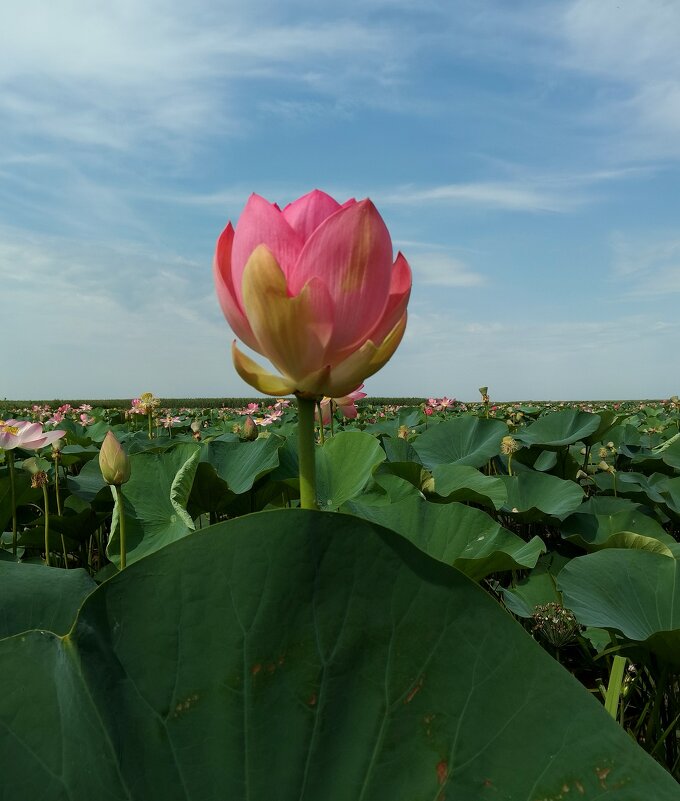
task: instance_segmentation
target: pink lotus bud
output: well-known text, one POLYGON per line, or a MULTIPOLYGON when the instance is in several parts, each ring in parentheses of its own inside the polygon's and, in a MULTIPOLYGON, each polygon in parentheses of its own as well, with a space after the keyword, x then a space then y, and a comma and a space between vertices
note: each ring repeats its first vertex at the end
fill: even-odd
POLYGON ((119 486, 127 482, 130 478, 131 468, 129 457, 125 452, 113 432, 109 431, 106 436, 100 450, 99 459, 100 468, 104 479, 108 485, 119 486))
POLYGON ((385 224, 370 200, 350 200, 341 205, 328 195, 316 189, 282 209, 255 194, 250 197, 235 229, 229 223, 218 240, 214 262, 215 288, 224 313, 236 336, 252 349, 269 359, 280 373, 273 374, 241 352, 234 341, 232 353, 237 372, 248 383, 265 394, 279 396, 294 393, 309 397, 343 397, 383 366, 393 354, 404 333, 411 282, 410 266, 400 253, 393 263, 392 242, 385 224))

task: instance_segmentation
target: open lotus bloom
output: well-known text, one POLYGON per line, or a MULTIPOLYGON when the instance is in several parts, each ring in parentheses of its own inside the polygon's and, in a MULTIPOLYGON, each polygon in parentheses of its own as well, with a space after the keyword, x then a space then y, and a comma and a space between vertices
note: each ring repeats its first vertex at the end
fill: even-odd
POLYGON ((250 197, 235 229, 229 222, 218 241, 213 265, 218 298, 225 315, 237 337, 251 349, 266 357, 279 372, 278 376, 251 359, 233 343, 232 354, 236 370, 245 381, 265 394, 279 396, 294 393, 306 397, 340 397, 348 394, 366 378, 379 370, 392 356, 404 333, 407 316, 406 309, 411 287, 411 271, 405 258, 399 253, 393 263, 391 236, 371 200, 350 200, 342 205, 317 189, 282 209, 255 194, 250 197))
POLYGON ((44 432, 41 424, 27 421, 8 420, 4 421, 0 420, 0 448, 7 450, 18 448, 29 450, 37 450, 53 443, 65 435, 66 431, 56 431, 44 432))
POLYGON ((321 418, 323 425, 329 425, 333 413, 337 410, 344 418, 355 419, 358 415, 358 410, 356 406, 356 401, 366 397, 366 393, 360 391, 364 385, 362 384, 354 391, 343 397, 333 398, 325 397, 320 401, 321 418))

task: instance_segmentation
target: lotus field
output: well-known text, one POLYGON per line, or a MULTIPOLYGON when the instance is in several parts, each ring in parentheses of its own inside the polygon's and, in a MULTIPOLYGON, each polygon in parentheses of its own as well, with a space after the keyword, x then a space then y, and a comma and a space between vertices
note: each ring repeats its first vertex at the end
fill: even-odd
POLYGON ((393 255, 388 231, 370 201, 340 203, 315 191, 282 209, 253 195, 234 229, 230 223, 218 240, 214 268, 218 300, 237 338, 274 365, 271 373, 233 344, 234 367, 263 397, 224 404, 170 403, 146 393, 128 403, 6 403, 0 407, 0 620, 2 801, 241 801, 590 801, 669 801, 680 798, 680 407, 678 397, 652 402, 498 404, 485 386, 474 404, 441 398, 388 401, 370 397, 367 379, 392 356, 404 332, 411 274, 405 258, 393 255))

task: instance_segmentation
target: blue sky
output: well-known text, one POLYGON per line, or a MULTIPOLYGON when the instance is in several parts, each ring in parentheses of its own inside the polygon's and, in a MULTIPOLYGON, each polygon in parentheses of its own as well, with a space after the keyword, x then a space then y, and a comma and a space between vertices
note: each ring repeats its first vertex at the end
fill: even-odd
POLYGON ((0 9, 0 273, 5 363, 0 398, 132 397, 149 390, 160 396, 246 396, 254 393, 235 373, 228 353, 232 336, 214 297, 211 268, 215 240, 228 220, 235 221, 251 191, 283 204, 317 186, 339 199, 371 196, 414 272, 407 336, 390 363, 366 383, 369 394, 476 398, 483 383, 497 400, 667 397, 680 390, 680 4, 674 0, 420 0, 352 0, 330 4, 303 0, 195 1, 4 0, 0 9))

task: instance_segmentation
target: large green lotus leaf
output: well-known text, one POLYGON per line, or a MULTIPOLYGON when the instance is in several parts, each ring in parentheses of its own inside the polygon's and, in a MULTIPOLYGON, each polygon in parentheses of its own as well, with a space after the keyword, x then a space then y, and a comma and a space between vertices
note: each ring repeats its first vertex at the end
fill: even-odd
POLYGON ((11 801, 115 799, 119 801, 222 801, 226 799, 275 799, 279 801, 400 801, 449 799, 532 801, 569 797, 618 801, 673 801, 679 797, 676 782, 631 740, 597 702, 479 587, 394 534, 349 516, 288 510, 251 515, 214 526, 128 567, 87 597, 73 629, 66 638, 34 631, 0 641, 4 685, 0 700, 0 748, 3 755, 3 797, 11 801))
POLYGON ((602 441, 605 436, 611 433, 614 428, 623 420, 625 419, 625 415, 620 415, 612 410, 600 410, 597 414, 601 420, 596 430, 582 440, 585 445, 591 446, 602 441))
POLYGON ((680 477, 676 478, 669 478, 665 477, 666 479, 662 485, 657 484, 657 487, 660 491, 662 495, 664 504, 669 512, 677 519, 680 515, 680 477))
POLYGON ((605 496, 596 496, 583 503, 576 512, 565 519, 560 526, 561 536, 578 544, 586 550, 592 551, 607 547, 616 547, 610 540, 622 531, 632 533, 668 544, 676 543, 674 538, 666 532, 658 521, 652 517, 646 507, 634 503, 628 499, 605 496))
MULTIPOLYGON (((169 450, 157 453, 145 452, 130 455, 131 479, 121 487, 125 511, 127 563, 129 564, 194 531, 194 523, 186 509, 200 456, 200 446, 195 443, 183 443, 169 450)), ((116 500, 112 522, 111 535, 107 548, 107 557, 118 566, 120 562, 120 508, 116 500)))
POLYGON ((270 480, 286 483, 291 486, 298 486, 299 480, 299 465, 298 454, 297 433, 286 437, 278 452, 279 464, 269 475, 270 480))
POLYGON ((225 481, 232 492, 240 494, 250 490, 257 479, 275 469, 279 464, 278 451, 285 440, 275 435, 264 438, 259 438, 251 442, 213 440, 205 446, 201 456, 201 462, 207 462, 213 466, 218 477, 225 481))
POLYGON ((654 473, 650 476, 637 472, 624 472, 620 471, 613 475, 608 472, 597 473, 592 478, 598 489, 604 492, 614 494, 618 497, 625 497, 644 504, 649 502, 656 503, 663 503, 664 499, 660 492, 660 485, 668 480, 668 476, 660 473, 654 473))
POLYGON ((675 435, 669 444, 664 443, 664 446, 658 449, 663 462, 676 470, 680 470, 680 435, 675 435))
POLYGON ((405 498, 414 498, 412 497, 424 498, 423 493, 408 480, 400 476, 387 473, 376 473, 374 476, 374 483, 368 492, 363 492, 357 498, 363 503, 367 503, 370 505, 383 505, 396 502, 405 498))
POLYGON ((420 463, 420 459, 413 445, 408 441, 398 437, 383 436, 381 439, 382 446, 386 453, 388 462, 409 462, 420 463))
POLYGON ((528 543, 502 526, 481 510, 458 503, 440 504, 429 502, 421 498, 410 498, 388 505, 370 506, 359 499, 344 505, 343 509, 397 532, 431 556, 462 571, 472 579, 478 581, 495 572, 530 568, 534 567, 541 553, 545 552, 545 545, 539 537, 534 537, 528 543))
POLYGON ((557 464, 558 459, 556 451, 545 450, 541 450, 533 464, 533 468, 538 471, 547 472, 553 469, 557 464))
POLYGON ((507 500, 504 508, 526 521, 541 520, 547 515, 555 517, 564 517, 580 506, 584 495, 582 488, 575 482, 544 473, 524 471, 513 476, 501 476, 507 492, 507 500))
POLYGON ((67 476, 67 484, 69 491, 81 499, 89 503, 93 503, 95 499, 99 500, 104 498, 108 499, 110 496, 110 491, 102 475, 98 459, 92 459, 85 463, 77 476, 67 476))
MULTIPOLYGON (((19 470, 15 470, 15 498, 17 507, 33 502, 42 505, 42 490, 31 488, 31 477, 25 472, 19 470)), ((0 534, 7 529, 11 529, 12 512, 11 491, 11 482, 9 476, 6 474, 0 481, 0 534)))
POLYGON ((674 554, 668 545, 652 537, 644 536, 633 532, 624 531, 616 533, 604 544, 603 548, 631 548, 640 549, 657 553, 674 558, 674 554))
POLYGON ((381 476, 388 475, 397 476, 409 482, 417 489, 422 492, 426 491, 432 486, 432 474, 426 470, 417 462, 406 461, 402 462, 386 462, 381 464, 376 468, 374 478, 381 476))
POLYGON ((38 565, 13 563, 0 561, 0 639, 32 629, 48 630, 57 634, 66 634, 72 625, 82 601, 97 585, 84 569, 65 570, 38 565))
POLYGON ((680 579, 680 561, 662 554, 640 549, 610 549, 573 559, 560 573, 558 585, 563 594, 566 606, 572 610, 580 622, 586 625, 616 630, 632 641, 641 643, 662 659, 676 666, 680 666, 680 593, 675 591, 680 579))
POLYGON ((436 466, 433 470, 434 492, 449 501, 471 502, 497 509, 501 509, 507 498, 507 493, 504 483, 497 477, 486 476, 475 468, 465 465, 457 464, 451 465, 445 464, 436 466))
POLYGON ((204 513, 215 513, 222 512, 224 508, 235 496, 229 489, 229 485, 218 476, 213 466, 206 462, 199 462, 194 479, 187 508, 193 519, 204 513))
POLYGON ((515 439, 524 444, 530 446, 534 445, 549 449, 559 448, 583 440, 598 431, 601 424, 601 419, 599 415, 572 409, 566 409, 560 411, 548 413, 513 435, 515 439))
POLYGON ((370 481, 374 470, 385 458, 385 453, 374 436, 360 431, 337 432, 334 437, 327 439, 323 447, 317 450, 316 460, 317 496, 319 507, 328 510, 337 509, 346 501, 360 494, 370 481))
POLYGON ((500 452, 501 439, 508 434, 507 424, 498 420, 489 420, 470 415, 446 421, 430 427, 420 435, 413 445, 425 467, 429 469, 441 464, 461 464, 477 468, 481 467, 500 452))

